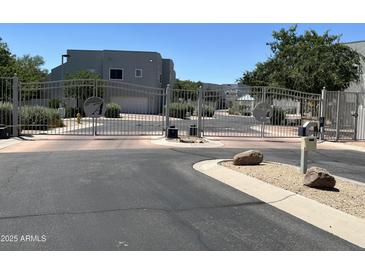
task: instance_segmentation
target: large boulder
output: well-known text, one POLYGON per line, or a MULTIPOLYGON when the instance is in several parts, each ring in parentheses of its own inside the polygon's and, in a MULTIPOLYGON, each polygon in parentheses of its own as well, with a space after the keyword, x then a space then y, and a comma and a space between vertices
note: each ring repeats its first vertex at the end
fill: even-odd
POLYGON ((335 187, 336 181, 334 177, 325 169, 318 167, 313 167, 309 168, 306 173, 304 179, 304 185, 315 188, 330 189, 335 187))
POLYGON ((252 150, 248 150, 235 155, 233 159, 233 164, 236 165, 256 165, 260 164, 263 160, 263 155, 260 151, 252 150))

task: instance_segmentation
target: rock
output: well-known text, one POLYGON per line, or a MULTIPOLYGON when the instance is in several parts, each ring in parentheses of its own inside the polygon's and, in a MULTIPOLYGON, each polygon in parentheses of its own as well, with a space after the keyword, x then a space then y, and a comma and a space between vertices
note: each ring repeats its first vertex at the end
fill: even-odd
POLYGON ((242 152, 238 154, 235 155, 233 159, 233 164, 236 165, 256 165, 260 164, 263 160, 263 155, 260 151, 252 150, 247 150, 249 151, 242 152))
POLYGON ((312 167, 307 170, 307 171, 304 178, 304 185, 314 188, 320 188, 327 189, 334 188, 336 181, 334 177, 325 169, 318 167, 312 167))

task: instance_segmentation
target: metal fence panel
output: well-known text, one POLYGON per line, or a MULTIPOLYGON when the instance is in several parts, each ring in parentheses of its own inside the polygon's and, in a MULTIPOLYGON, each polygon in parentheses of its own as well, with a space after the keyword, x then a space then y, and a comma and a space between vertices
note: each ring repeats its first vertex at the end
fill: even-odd
POLYGON ((179 131, 179 135, 185 136, 189 135, 189 129, 191 125, 198 126, 198 103, 200 90, 189 90, 175 89, 171 89, 170 96, 169 114, 168 112, 170 126, 175 126, 179 131))
POLYGON ((13 123, 13 89, 12 91, 13 85, 13 78, 5 77, 1 77, 0 80, 0 124, 5 126, 12 127, 13 123))
MULTIPOLYGON (((306 121, 313 120, 318 121, 321 101, 320 94, 312 94, 280 88, 266 87, 250 87, 213 90, 209 89, 190 90, 168 89, 143 86, 112 80, 81 79, 49 82, 19 83, 19 125, 22 134, 98 135, 162 135, 168 125, 178 127, 180 136, 189 135, 190 126, 197 126, 198 136, 200 132, 205 136, 279 137, 297 137, 297 129, 306 121), (93 96, 97 96, 103 98, 108 107, 104 117, 96 118, 85 117, 83 106, 86 99, 93 96), (268 122, 263 123, 256 120, 253 116, 253 111, 260 102, 268 103, 272 109, 272 114, 268 122), (82 117, 81 121, 76 117, 82 117)), ((329 104, 325 109, 327 135, 334 132, 330 129, 336 124, 336 120, 332 116, 336 114, 338 98, 329 92, 327 98, 329 104)), ((15 102, 11 96, 14 83, 12 78, 1 78, 0 85, 0 94, 2 109, 7 103, 11 107, 15 102)), ((1 122, 13 127, 12 110, 5 115, 3 110, 0 117, 1 122)), ((355 126, 349 117, 341 119, 342 128, 340 133, 355 126)), ((346 96, 344 108, 353 109, 354 98, 346 96)), ((359 130, 363 127, 364 111, 359 108, 359 130)), ((361 96, 360 101, 365 99, 361 96)))
POLYGON ((30 83, 21 83, 21 110, 22 114, 21 125, 23 134, 50 134, 73 135, 159 135, 163 134, 164 126, 164 89, 141 86, 125 83, 119 81, 86 79, 84 80, 71 80, 50 82, 30 83), (93 96, 102 97, 107 107, 107 111, 104 117, 97 118, 85 117, 83 106, 86 99, 93 96), (42 115, 42 111, 51 111, 56 116, 62 109, 64 116, 59 122, 58 118, 51 122, 45 119, 46 115, 42 115), (29 112, 33 113, 36 108, 35 116, 32 117, 26 114, 29 112), (76 117, 81 116, 80 122, 76 117), (121 108, 121 114, 117 109, 121 108))
POLYGON ((94 96, 94 80, 88 79, 83 80, 71 80, 48 82, 20 83, 20 112, 21 116, 20 121, 21 129, 23 134, 28 134, 73 135, 93 135, 93 123, 91 118, 83 118, 80 124, 77 120, 78 113, 83 117, 83 103, 89 97, 94 96), (63 117, 60 117, 60 112, 59 108, 64 109, 63 117))
POLYGON ((364 139, 364 113, 363 108, 364 94, 357 92, 333 91, 325 91, 325 104, 324 102, 325 109, 325 139, 330 140, 347 140, 364 139))
POLYGON ((204 136, 231 136, 254 137, 298 137, 298 127, 302 125, 305 121, 313 120, 317 121, 319 116, 320 104, 320 94, 312 94, 280 88, 266 87, 246 87, 229 90, 205 91, 203 112, 204 132, 204 136), (260 102, 264 102, 270 105, 272 109, 272 115, 268 122, 264 123, 257 121, 253 116, 253 111, 260 102))
POLYGON ((164 134, 165 120, 164 108, 165 104, 165 89, 149 87, 120 82, 120 81, 101 80, 97 82, 97 91, 96 96, 103 98, 107 106, 107 110, 110 104, 118 105, 121 109, 121 114, 108 112, 105 116, 97 119, 97 123, 96 130, 98 135, 160 135, 164 134))

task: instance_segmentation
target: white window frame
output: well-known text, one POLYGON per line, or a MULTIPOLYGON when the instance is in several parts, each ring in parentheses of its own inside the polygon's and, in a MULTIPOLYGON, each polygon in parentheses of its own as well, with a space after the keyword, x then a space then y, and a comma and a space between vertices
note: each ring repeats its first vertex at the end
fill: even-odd
POLYGON ((143 76, 143 69, 141 68, 136 68, 135 71, 135 78, 142 78, 143 76), (136 74, 137 70, 140 70, 141 72, 141 76, 137 76, 137 72, 136 74))
POLYGON ((115 67, 111 68, 110 66, 109 71, 109 80, 122 80, 120 81, 124 80, 124 69, 122 68, 117 68, 115 67), (122 79, 111 79, 111 70, 122 70, 122 79))

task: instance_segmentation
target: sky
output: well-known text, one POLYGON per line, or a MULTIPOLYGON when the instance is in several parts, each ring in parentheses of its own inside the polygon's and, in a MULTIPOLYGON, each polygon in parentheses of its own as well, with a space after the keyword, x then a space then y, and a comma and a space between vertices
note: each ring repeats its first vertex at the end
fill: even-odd
MULTIPOLYGON (((266 43, 272 41, 272 31, 282 28, 288 28, 291 24, 203 24, 122 24, 0 24, 0 36, 8 45, 11 51, 18 56, 27 54, 44 56, 46 69, 50 70, 61 63, 61 55, 65 53, 67 49, 92 49, 156 51, 161 53, 162 57, 173 59, 177 78, 221 84, 226 83, 234 83, 247 70, 252 70, 257 62, 265 61, 270 55, 270 50, 266 43)), ((299 34, 307 29, 313 29, 321 33, 328 30, 333 34, 342 34, 342 42, 365 40, 365 24, 298 24, 299 34)))

